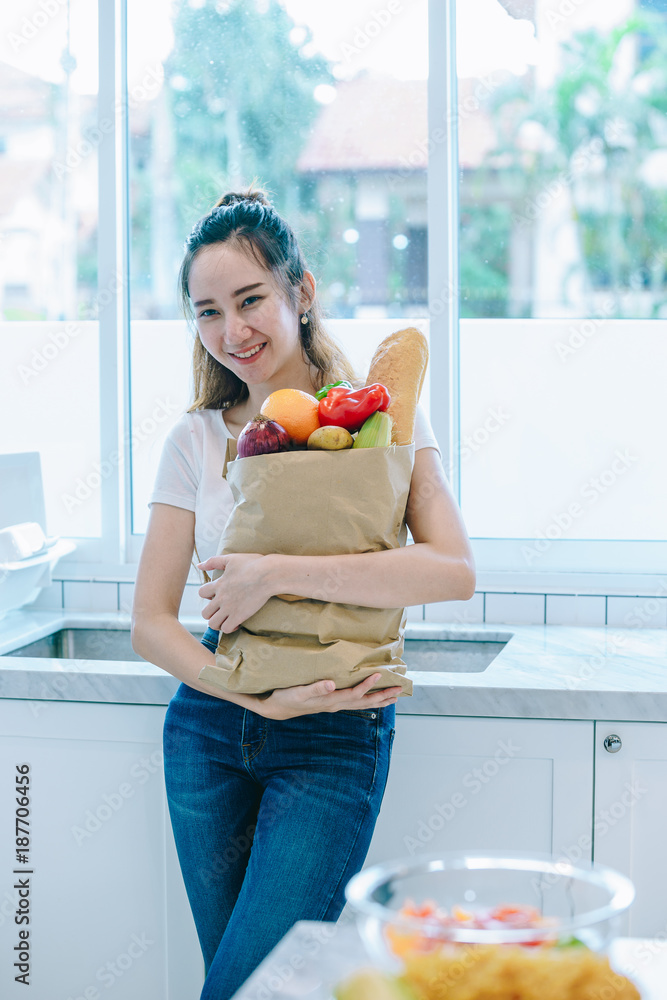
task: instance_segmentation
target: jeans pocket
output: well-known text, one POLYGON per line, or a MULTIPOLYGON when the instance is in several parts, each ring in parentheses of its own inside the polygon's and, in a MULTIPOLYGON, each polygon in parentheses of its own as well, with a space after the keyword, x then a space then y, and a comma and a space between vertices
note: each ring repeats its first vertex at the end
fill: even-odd
POLYGON ((377 721, 377 710, 339 710, 336 714, 361 718, 373 721, 377 721))

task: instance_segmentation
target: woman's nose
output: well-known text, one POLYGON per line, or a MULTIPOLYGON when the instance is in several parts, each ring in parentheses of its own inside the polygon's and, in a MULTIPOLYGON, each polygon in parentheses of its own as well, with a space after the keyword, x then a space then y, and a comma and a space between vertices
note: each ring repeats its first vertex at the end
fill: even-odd
POLYGON ((251 336, 252 332, 241 316, 231 316, 226 318, 225 327, 225 343, 230 346, 235 347, 242 346, 248 339, 251 336))

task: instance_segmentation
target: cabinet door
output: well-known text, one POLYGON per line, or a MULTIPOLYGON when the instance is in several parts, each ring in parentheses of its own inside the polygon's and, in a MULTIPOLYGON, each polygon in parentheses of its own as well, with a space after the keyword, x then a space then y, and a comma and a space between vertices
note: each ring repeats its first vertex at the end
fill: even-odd
POLYGON ((667 723, 611 722, 596 722, 594 857, 597 862, 607 865, 629 876, 635 884, 636 897, 623 926, 621 933, 635 937, 658 937, 664 941, 667 930, 667 833, 667 723), (605 738, 612 735, 620 737, 622 745, 618 752, 609 752, 604 745, 605 738))
POLYGON ((387 788, 366 863, 443 850, 504 850, 561 854, 568 850, 568 857, 590 858, 593 781, 593 722, 474 718, 399 715, 387 788))
POLYGON ((7 1000, 26 995, 25 987, 14 980, 13 957, 21 929, 29 929, 31 995, 76 1000, 100 1000, 112 986, 123 1000, 178 1000, 199 995, 203 981, 203 963, 176 854, 165 797, 162 758, 163 707, 58 702, 0 700, 0 817, 0 857, 2 861, 0 920, 0 995, 7 1000), (16 765, 29 764, 29 861, 17 859, 14 827, 16 765), (13 914, 20 905, 18 883, 29 879, 29 923, 17 925, 13 914))

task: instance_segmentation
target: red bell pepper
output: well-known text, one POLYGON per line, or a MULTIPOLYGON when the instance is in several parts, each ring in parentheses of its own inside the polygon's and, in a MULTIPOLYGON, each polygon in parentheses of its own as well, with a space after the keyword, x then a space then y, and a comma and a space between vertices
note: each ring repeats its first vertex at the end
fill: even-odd
POLYGON ((319 401, 319 420, 321 426, 337 426, 345 428, 351 433, 360 429, 365 420, 379 410, 383 411, 387 409, 392 399, 384 385, 376 383, 353 391, 341 386, 335 386, 329 390, 327 395, 319 401))

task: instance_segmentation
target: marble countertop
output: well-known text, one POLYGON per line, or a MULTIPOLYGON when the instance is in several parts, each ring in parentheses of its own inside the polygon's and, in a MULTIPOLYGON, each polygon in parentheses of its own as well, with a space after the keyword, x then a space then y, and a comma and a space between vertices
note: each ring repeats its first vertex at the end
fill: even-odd
MULTIPOLYGON (((299 920, 234 996, 231 1000, 302 1000, 331 1000, 333 987, 346 977, 364 967, 371 967, 355 925, 344 912, 337 923, 299 920)), ((642 1000, 667 1000, 667 946, 664 942, 636 939, 617 939, 611 946, 609 958, 613 968, 632 979, 641 993, 642 1000)))
MULTIPOLYGON (((506 643, 487 668, 480 672, 408 672, 414 683, 413 696, 399 698, 396 711, 405 714, 667 722, 667 629, 533 625, 456 625, 408 622, 405 639, 474 639, 506 643)), ((142 661, 59 659, 3 655, 62 628, 129 629, 130 615, 118 612, 32 611, 28 608, 12 611, 0 620, 0 698, 166 705, 178 686, 178 680, 153 664, 142 661)), ((197 616, 180 618, 183 625, 194 634, 203 634, 205 622, 197 616)))

